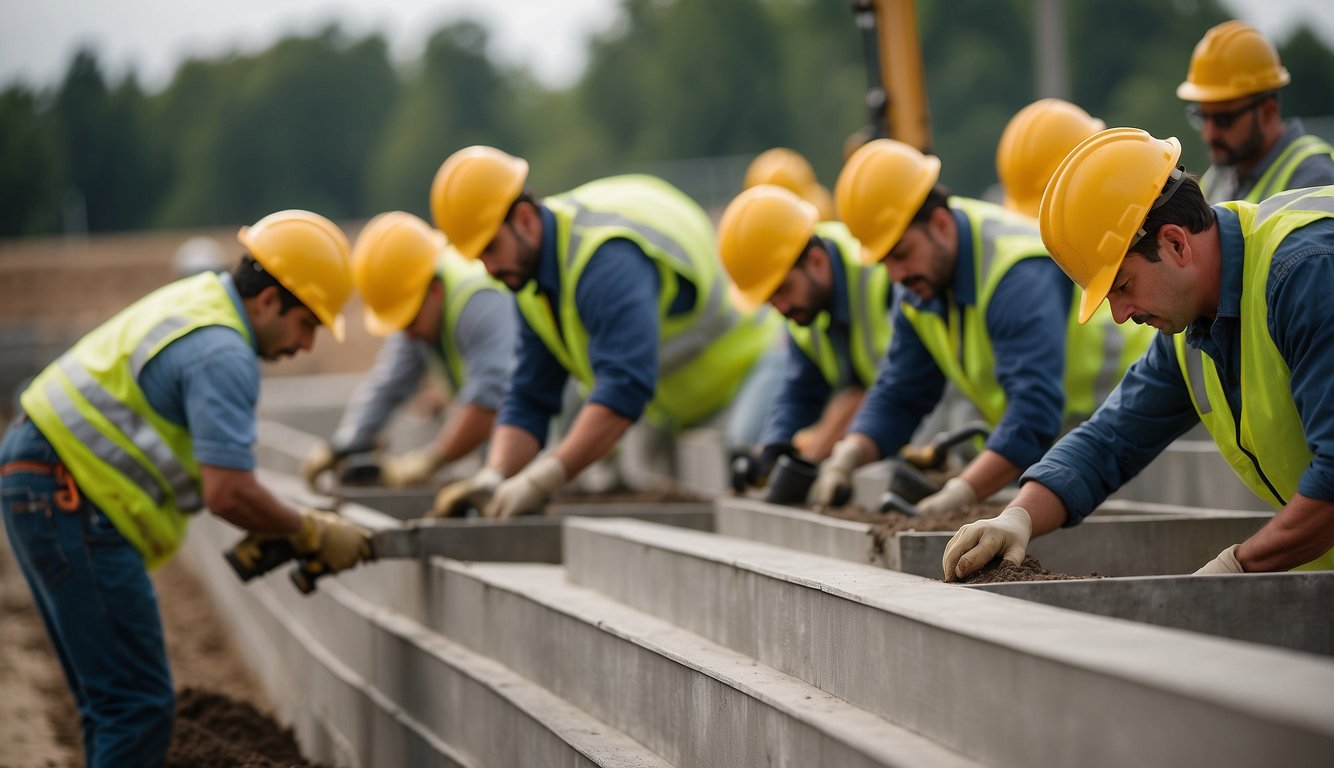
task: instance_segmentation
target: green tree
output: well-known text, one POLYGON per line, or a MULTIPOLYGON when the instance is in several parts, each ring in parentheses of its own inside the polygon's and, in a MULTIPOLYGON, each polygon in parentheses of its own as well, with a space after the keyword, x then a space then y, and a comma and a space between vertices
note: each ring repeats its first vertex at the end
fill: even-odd
POLYGON ((37 95, 22 85, 11 87, 0 93, 0 236, 8 237, 54 231, 60 224, 60 182, 56 175, 57 151, 39 108, 37 95))
POLYGON ((1325 116, 1334 115, 1334 106, 1331 102, 1331 96, 1334 92, 1334 52, 1322 42, 1308 26, 1302 24, 1279 48, 1281 61, 1291 74, 1292 82, 1282 92, 1282 110, 1286 116, 1325 116))

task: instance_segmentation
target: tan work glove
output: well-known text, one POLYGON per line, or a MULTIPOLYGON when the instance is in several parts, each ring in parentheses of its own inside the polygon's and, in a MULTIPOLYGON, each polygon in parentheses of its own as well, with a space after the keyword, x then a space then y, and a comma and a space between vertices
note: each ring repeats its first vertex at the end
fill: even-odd
POLYGON ((539 509, 553 493, 565 484, 567 475, 564 465, 553 455, 545 455, 531 463, 520 472, 500 484, 483 510, 484 515, 489 518, 506 519, 512 516, 539 509))
POLYGON ((1013 506, 1004 510, 997 517, 978 521, 962 526, 947 544, 942 561, 945 581, 956 581, 978 570, 999 554, 1006 560, 1016 565, 1022 564, 1031 535, 1031 515, 1023 507, 1013 506))
POLYGON ((423 484, 429 479, 441 464, 438 454, 429 447, 399 455, 388 455, 381 460, 381 480, 384 485, 394 489, 423 484))
POLYGON ((316 480, 323 473, 334 469, 340 460, 335 456, 331 447, 327 442, 322 442, 310 451, 303 461, 300 468, 300 475, 310 489, 315 489, 316 480))
POLYGON ((302 508, 300 512, 302 517, 300 530, 288 538, 300 556, 320 562, 330 572, 337 572, 348 569, 370 556, 370 533, 367 529, 333 513, 314 509, 302 508))
POLYGON ((1215 558, 1193 573, 1196 575, 1240 574, 1245 572, 1235 555, 1240 544, 1234 544, 1224 550, 1215 558))
POLYGON ((504 479, 503 475, 494 468, 486 467, 470 478, 454 482, 442 488, 436 497, 428 517, 437 518, 462 515, 469 506, 482 510, 491 497, 504 479))
POLYGON ((820 465, 818 474, 810 493, 811 502, 818 507, 841 506, 850 497, 851 481, 851 474, 862 462, 862 450, 860 444, 849 438, 844 438, 833 447, 830 457, 820 465))
POLYGON ((951 477, 940 491, 925 498, 915 505, 919 515, 927 516, 948 514, 973 504, 977 501, 976 493, 970 484, 960 477, 951 477))

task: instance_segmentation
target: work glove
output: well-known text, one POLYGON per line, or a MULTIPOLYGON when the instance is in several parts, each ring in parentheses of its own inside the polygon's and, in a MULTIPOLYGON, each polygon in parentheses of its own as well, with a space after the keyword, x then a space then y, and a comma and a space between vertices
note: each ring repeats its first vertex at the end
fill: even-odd
POLYGON ((309 452, 301 464, 300 471, 301 476, 308 486, 314 490, 317 478, 323 473, 334 469, 339 462, 339 458, 335 455, 330 445, 326 442, 322 442, 309 452))
POLYGON ((810 497, 813 503, 818 507, 841 506, 849 500, 851 493, 851 474, 862 462, 862 450, 860 445, 848 437, 836 443, 829 458, 820 465, 819 472, 811 490, 810 497))
POLYGON ((960 477, 951 477, 941 490, 923 499, 916 504, 917 513, 922 516, 941 515, 951 513, 973 504, 977 501, 976 493, 970 484, 960 477))
POLYGON ((486 467, 470 478, 446 485, 437 495, 428 516, 434 518, 462 516, 470 506, 481 511, 504 479, 503 475, 494 468, 486 467))
POLYGON ((1031 535, 1031 516, 1023 507, 1013 506, 1004 510, 996 517, 963 525, 947 544, 942 561, 945 581, 956 581, 978 570, 999 554, 1006 560, 1016 565, 1022 564, 1031 535))
POLYGON ((401 488, 422 484, 429 480, 441 463, 438 454, 429 448, 398 455, 388 455, 381 460, 381 483, 391 488, 401 488))
POLYGON ((1236 574, 1245 573, 1236 556, 1239 545, 1235 544, 1222 551, 1219 555, 1196 571, 1193 575, 1207 575, 1236 574))
POLYGON ((334 573, 348 569, 370 556, 370 532, 361 526, 330 512, 305 508, 301 508, 301 530, 288 537, 299 556, 307 560, 317 562, 330 572, 334 573))
POLYGON ((546 455, 532 462, 520 472, 499 484, 482 513, 489 518, 506 519, 512 516, 540 509, 552 494, 566 483, 567 475, 564 465, 553 455, 546 455))

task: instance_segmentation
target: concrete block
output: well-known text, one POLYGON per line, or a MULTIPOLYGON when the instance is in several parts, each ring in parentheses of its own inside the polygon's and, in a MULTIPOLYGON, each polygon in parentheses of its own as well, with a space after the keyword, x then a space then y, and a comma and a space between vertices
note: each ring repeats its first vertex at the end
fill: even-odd
POLYGON ((676 439, 676 478, 684 488, 708 496, 726 493, 730 488, 730 458, 724 444, 722 430, 711 427, 698 427, 681 433, 676 439))
POLYGON ((1257 497, 1237 476, 1220 454, 1216 445, 1202 426, 1198 426, 1173 443, 1138 475, 1114 494, 1115 498, 1131 501, 1153 501, 1200 507, 1254 511, 1268 511, 1272 509, 1267 502, 1257 497))
POLYGON ((633 521, 574 519, 565 524, 568 580, 689 630, 988 765, 1178 766, 1327 765, 1334 743, 1334 663, 1316 657, 1028 603, 909 575, 726 537, 672 529, 633 521))
MULTIPOLYGON (((1138 505, 1131 502, 1108 503, 1079 526, 1059 530, 1032 541, 1029 551, 1050 569, 1077 575, 1093 573, 1116 576, 1190 573, 1214 557, 1219 551, 1250 536, 1272 517, 1267 513, 1247 513, 1228 510, 1194 510, 1166 505, 1138 505)), ((718 533, 861 563, 874 562, 885 567, 932 578, 941 578, 941 558, 952 532, 900 532, 885 542, 883 553, 873 553, 869 524, 854 523, 802 510, 731 497, 715 499, 717 529, 718 533)))

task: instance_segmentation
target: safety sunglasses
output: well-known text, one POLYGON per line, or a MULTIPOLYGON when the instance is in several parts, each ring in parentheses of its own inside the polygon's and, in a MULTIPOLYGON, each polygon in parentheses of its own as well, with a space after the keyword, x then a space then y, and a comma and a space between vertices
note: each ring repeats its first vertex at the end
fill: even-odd
POLYGON ((1196 130, 1202 130, 1207 121, 1212 121, 1220 130, 1226 130, 1240 117, 1253 110, 1273 94, 1271 93, 1262 93, 1245 104, 1233 110, 1221 112, 1205 112, 1199 104, 1193 103, 1185 106, 1185 112, 1191 126, 1196 130))

